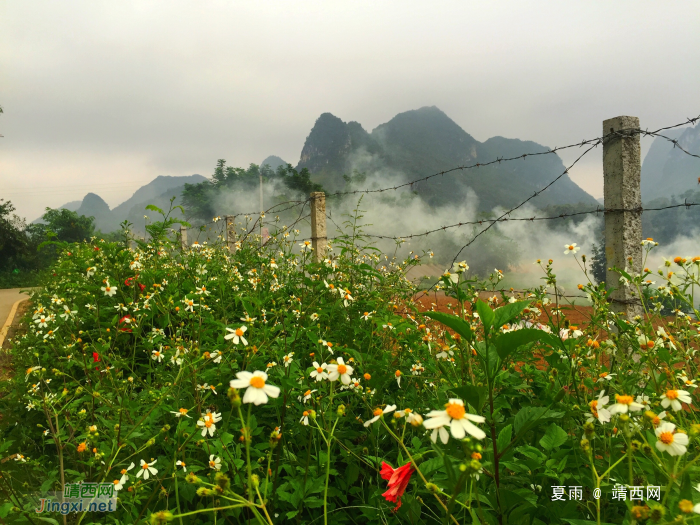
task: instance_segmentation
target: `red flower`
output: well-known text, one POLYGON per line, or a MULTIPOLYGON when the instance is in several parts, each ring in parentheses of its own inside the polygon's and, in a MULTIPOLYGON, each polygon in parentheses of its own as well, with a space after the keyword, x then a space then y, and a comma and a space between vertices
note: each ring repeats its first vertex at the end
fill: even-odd
POLYGON ((410 462, 394 470, 389 464, 382 462, 382 467, 380 474, 382 478, 388 481, 388 490, 382 494, 388 502, 397 502, 397 506, 393 510, 394 513, 401 507, 401 498, 410 480, 412 473, 416 470, 412 467, 410 462))
POLYGON ((145 290, 146 286, 140 283, 137 283, 139 287, 141 292, 143 292, 145 290))
MULTIPOLYGON (((126 326, 121 327, 120 326, 119 331, 126 332, 132 332, 132 330, 128 328, 127 329, 128 324, 127 322, 126 326)), ((119 324, 125 323, 127 319, 130 319, 130 315, 126 315, 119 320, 119 324)))
POLYGON ((132 285, 133 283, 133 277, 129 277, 131 278, 127 278, 124 282, 127 287, 132 285))
MULTIPOLYGON (((97 352, 93 352, 93 362, 97 362, 101 361, 97 352)), ((99 366, 98 366, 94 368, 96 369, 94 370, 99 370, 99 366)))

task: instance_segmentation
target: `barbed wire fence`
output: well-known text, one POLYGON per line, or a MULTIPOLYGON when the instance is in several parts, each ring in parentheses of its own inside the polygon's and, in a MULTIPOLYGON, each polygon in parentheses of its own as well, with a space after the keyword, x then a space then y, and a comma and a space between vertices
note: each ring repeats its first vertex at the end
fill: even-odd
MULTIPOLYGON (((528 152, 508 157, 498 157, 494 160, 458 166, 389 187, 340 191, 326 194, 321 192, 312 193, 306 200, 293 200, 279 203, 262 212, 250 212, 218 217, 199 227, 200 234, 212 225, 221 222, 221 230, 216 236, 223 236, 230 249, 233 244, 247 239, 258 229, 262 245, 266 243, 263 226, 264 218, 272 213, 279 214, 300 207, 295 220, 286 229, 291 230, 299 223, 306 221, 311 227, 311 237, 300 240, 313 243, 315 260, 323 260, 327 243, 345 236, 328 237, 326 233, 326 219, 330 220, 339 232, 343 231, 326 209, 326 197, 375 194, 415 187, 436 177, 539 156, 556 154, 561 151, 576 148, 586 148, 563 171, 547 184, 494 218, 462 221, 444 225, 422 232, 413 232, 402 235, 386 235, 362 232, 359 237, 400 242, 466 226, 485 226, 469 238, 454 256, 451 265, 481 236, 497 224, 508 222, 524 222, 555 221, 575 217, 604 214, 606 226, 606 245, 616 261, 607 261, 611 266, 624 267, 630 258, 641 262, 641 214, 645 212, 698 207, 700 203, 687 202, 657 207, 643 207, 641 203, 640 178, 641 162, 640 137, 652 137, 664 139, 685 155, 700 159, 700 155, 691 152, 676 139, 663 135, 664 131, 695 124, 700 120, 699 116, 653 130, 641 129, 637 117, 620 117, 603 121, 603 136, 538 152, 528 152), (546 216, 512 217, 512 215, 563 178, 588 154, 603 145, 605 193, 604 206, 589 210, 546 216), (257 217, 240 236, 236 235, 234 224, 237 217, 257 217), (629 217, 637 218, 635 231, 618 227, 617 236, 613 234, 613 223, 627 225, 629 217), (306 205, 310 205, 310 214, 304 215, 306 205), (605 162, 609 156, 612 162, 605 162), (628 158, 631 150, 633 158, 628 158)), ((623 294, 619 297, 611 298, 631 316, 635 301, 623 294)), ((187 228, 181 228, 180 235, 183 248, 187 247, 187 228)), ((426 291, 433 290, 438 281, 426 291)), ((577 295, 569 297, 585 297, 577 295)))

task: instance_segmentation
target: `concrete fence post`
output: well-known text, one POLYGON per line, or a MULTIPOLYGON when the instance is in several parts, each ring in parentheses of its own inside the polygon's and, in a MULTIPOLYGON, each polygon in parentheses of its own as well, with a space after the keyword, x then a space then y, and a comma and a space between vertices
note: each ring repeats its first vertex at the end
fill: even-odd
POLYGON ((310 194, 311 200, 311 228, 312 246, 314 250, 314 261, 317 262, 323 261, 326 252, 327 244, 326 211, 325 196, 325 192, 314 192, 310 194))
POLYGON ((187 250, 188 246, 187 237, 187 228, 185 227, 181 224, 180 227, 180 233, 181 247, 182 251, 187 250))
POLYGON ((633 285, 627 286, 620 282, 620 274, 609 269, 613 267, 625 269, 631 274, 641 273, 642 260, 641 189, 640 191, 641 167, 640 133, 631 131, 640 129, 638 117, 620 116, 603 121, 603 152, 605 227, 605 252, 607 269, 606 278, 606 286, 616 288, 610 295, 611 309, 616 312, 625 314, 628 320, 642 314, 641 302, 633 285), (623 209, 629 211, 608 211, 623 209))
POLYGON ((235 248, 235 226, 234 217, 228 214, 225 218, 225 239, 227 247, 229 252, 233 253, 235 248))

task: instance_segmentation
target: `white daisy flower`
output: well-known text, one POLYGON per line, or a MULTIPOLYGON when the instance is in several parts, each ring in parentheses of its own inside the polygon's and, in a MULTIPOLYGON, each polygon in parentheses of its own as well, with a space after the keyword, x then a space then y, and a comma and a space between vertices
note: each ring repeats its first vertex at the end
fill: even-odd
POLYGON ((212 437, 216 429, 216 423, 221 420, 221 413, 214 413, 207 411, 197 422, 197 426, 202 428, 202 435, 204 438, 208 432, 210 437, 212 437))
POLYGON ((317 391, 316 389, 312 390, 309 389, 301 396, 298 397, 298 401, 303 402, 304 404, 309 400, 311 399, 313 393, 317 391))
POLYGON ((385 414, 392 412, 396 409, 396 405, 387 405, 384 409, 378 408, 374 410, 372 418, 364 422, 364 427, 369 427, 373 423, 377 421, 381 417, 385 414))
POLYGON ((610 406, 609 411, 611 415, 620 414, 624 414, 630 411, 639 411, 644 409, 644 405, 640 403, 635 402, 634 398, 629 395, 623 395, 615 394, 616 403, 610 406))
POLYGON ((140 461, 141 469, 136 476, 137 478, 143 475, 143 479, 146 480, 152 475, 158 474, 158 470, 152 467, 157 461, 157 459, 152 460, 152 462, 148 463, 141 459, 140 461))
POLYGON ((667 408, 670 406, 674 411, 678 411, 682 409, 682 403, 692 404, 692 399, 690 395, 687 391, 681 390, 667 390, 665 394, 661 396, 662 401, 661 402, 662 407, 667 408))
POLYGON ((313 378, 318 382, 329 378, 328 374, 326 370, 328 366, 325 362, 321 365, 315 361, 313 362, 314 370, 310 373, 310 377, 313 378))
POLYGON ((589 405, 591 410, 591 414, 587 422, 592 422, 597 419, 603 424, 610 421, 611 417, 611 414, 609 410, 605 408, 609 401, 609 396, 605 396, 605 390, 601 390, 597 399, 590 402, 589 405))
POLYGON ((229 386, 240 390, 244 388, 247 389, 242 400, 243 403, 252 403, 256 405, 264 404, 268 402, 268 397, 277 398, 280 392, 280 388, 276 386, 267 384, 268 375, 262 371, 256 371, 252 373, 247 371, 243 371, 236 374, 237 379, 231 381, 229 386))
POLYGON ((116 287, 110 285, 108 281, 104 284, 106 285, 100 288, 104 293, 105 296, 109 296, 111 297, 115 295, 117 291, 116 287))
POLYGON ((339 377, 344 385, 349 385, 351 381, 351 376, 354 370, 350 365, 346 365, 342 357, 337 358, 337 364, 331 364, 327 366, 328 374, 328 379, 331 381, 336 381, 339 377))
POLYGON ((181 469, 185 472, 187 471, 186 464, 186 463, 180 460, 179 459, 176 463, 176 466, 179 466, 183 468, 181 469))
POLYGON ((565 246, 566 250, 565 250, 564 254, 570 254, 568 253, 576 254, 580 249, 580 247, 577 247, 577 243, 573 243, 571 244, 566 244, 565 246))
POLYGON ((665 422, 655 429, 655 431, 657 438, 656 446, 658 450, 667 452, 672 456, 679 456, 686 453, 689 440, 688 436, 683 433, 674 433, 676 427, 673 423, 665 422))
POLYGON ((246 333, 247 327, 242 325, 240 328, 234 329, 236 330, 226 327, 226 331, 231 332, 223 337, 227 340, 233 339, 233 343, 237 345, 240 341, 247 347, 248 343, 244 336, 245 331, 246 333))
POLYGON ((438 433, 444 445, 446 444, 448 437, 444 427, 449 426, 453 437, 457 439, 463 439, 467 433, 480 440, 486 437, 486 433, 472 423, 483 423, 486 418, 476 415, 468 414, 461 399, 451 398, 446 406, 445 410, 439 411, 432 411, 427 414, 427 419, 423 423, 425 428, 434 430, 431 436, 431 440, 435 443, 438 433))
POLYGON ((214 470, 219 471, 221 468, 221 461, 220 457, 216 457, 212 454, 209 458, 209 467, 214 470))

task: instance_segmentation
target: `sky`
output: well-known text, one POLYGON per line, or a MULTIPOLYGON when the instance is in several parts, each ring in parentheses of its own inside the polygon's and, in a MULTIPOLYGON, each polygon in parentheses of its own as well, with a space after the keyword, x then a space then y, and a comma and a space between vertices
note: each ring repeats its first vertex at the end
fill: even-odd
MULTIPOLYGON (((638 116, 643 128, 654 129, 700 115, 698 88, 700 77, 700 2, 680 0, 671 4, 646 0, 544 2, 410 1, 317 1, 295 0, 255 2, 205 1, 0 0, 0 135, 0 198, 12 200, 19 214, 33 221, 47 206, 56 207, 94 191, 113 208, 158 175, 211 174, 219 157, 238 167, 260 162, 269 155, 277 155, 295 165, 306 137, 320 113, 330 112, 346 121, 358 121, 369 131, 403 111, 435 105, 480 142, 496 135, 534 141, 552 148, 600 136, 603 120, 620 115, 638 116)), ((597 198, 603 195, 601 149, 586 156, 571 172, 571 179, 597 198)), ((560 154, 565 163, 575 160, 576 150, 560 154)))

